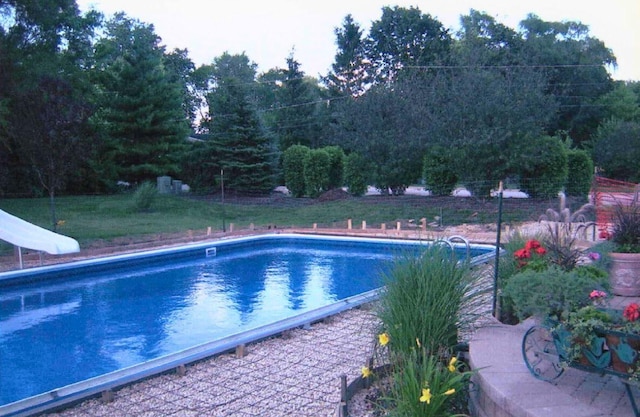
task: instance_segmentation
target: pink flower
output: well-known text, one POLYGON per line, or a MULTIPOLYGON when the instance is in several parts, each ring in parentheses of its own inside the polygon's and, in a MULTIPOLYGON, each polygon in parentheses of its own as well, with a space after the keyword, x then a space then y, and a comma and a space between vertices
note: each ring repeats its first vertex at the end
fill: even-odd
POLYGON ((597 290, 593 290, 590 294, 590 299, 597 299, 606 297, 606 293, 603 291, 597 290))
POLYGON ((590 252, 587 257, 593 261, 598 261, 600 258, 600 254, 596 252, 590 252))

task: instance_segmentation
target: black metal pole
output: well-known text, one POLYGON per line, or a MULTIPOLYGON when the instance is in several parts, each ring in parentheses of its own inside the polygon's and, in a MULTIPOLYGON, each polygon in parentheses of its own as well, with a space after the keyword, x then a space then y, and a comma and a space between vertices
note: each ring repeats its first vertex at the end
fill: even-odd
POLYGON ((498 214, 497 227, 496 246, 495 261, 494 272, 493 295, 492 313, 495 318, 497 310, 498 286, 499 264, 501 237, 502 207, 503 197, 503 185, 502 180, 499 184, 499 190, 498 195, 499 203, 498 214))
POLYGON ((221 169, 221 175, 220 173, 221 179, 221 196, 222 216, 222 224, 223 232, 226 232, 225 217, 224 195, 224 171, 225 170, 221 169))

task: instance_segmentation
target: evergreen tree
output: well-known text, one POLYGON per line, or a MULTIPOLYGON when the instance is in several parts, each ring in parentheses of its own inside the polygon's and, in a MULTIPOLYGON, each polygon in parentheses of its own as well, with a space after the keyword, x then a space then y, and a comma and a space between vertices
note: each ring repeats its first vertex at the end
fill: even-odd
POLYGON ((331 71, 323 80, 329 89, 332 96, 351 96, 355 97, 364 93, 368 84, 370 81, 370 77, 366 70, 365 46, 363 36, 363 31, 350 14, 345 17, 341 28, 336 28, 334 31, 336 38, 337 51, 331 71))
POLYGON ((282 86, 277 89, 276 95, 278 102, 275 119, 276 123, 274 131, 278 134, 280 150, 284 150, 295 144, 300 144, 312 147, 318 147, 319 132, 321 128, 318 117, 319 107, 326 104, 320 95, 316 80, 307 78, 300 68, 300 64, 292 55, 287 58, 287 68, 282 71, 284 76, 282 86))
POLYGON ((268 192, 274 187, 274 168, 275 154, 270 139, 263 129, 255 108, 255 64, 249 62, 247 55, 232 55, 226 53, 215 59, 213 65, 213 74, 215 85, 208 98, 211 119, 210 130, 212 141, 209 150, 210 157, 215 159, 221 170, 224 170, 225 188, 238 192, 254 192, 263 193, 268 192))
POLYGON ((99 121, 106 129, 108 139, 104 153, 107 157, 104 163, 116 165, 118 178, 132 182, 140 182, 161 175, 175 175, 178 171, 178 162, 189 129, 183 111, 183 97, 179 82, 164 68, 164 47, 160 46, 161 39, 155 34, 153 26, 144 24, 119 13, 106 26, 106 36, 98 42, 96 49, 97 71, 96 78, 102 91, 99 121))

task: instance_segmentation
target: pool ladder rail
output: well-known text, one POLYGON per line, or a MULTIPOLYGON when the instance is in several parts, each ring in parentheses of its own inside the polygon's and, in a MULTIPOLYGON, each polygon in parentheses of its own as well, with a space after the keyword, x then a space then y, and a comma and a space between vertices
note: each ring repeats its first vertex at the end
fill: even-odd
POLYGON ((452 254, 455 253, 455 244, 456 242, 465 244, 466 254, 466 259, 469 259, 470 255, 470 244, 469 240, 459 235, 454 235, 452 236, 435 240, 433 245, 443 245, 447 246, 452 250, 452 254))

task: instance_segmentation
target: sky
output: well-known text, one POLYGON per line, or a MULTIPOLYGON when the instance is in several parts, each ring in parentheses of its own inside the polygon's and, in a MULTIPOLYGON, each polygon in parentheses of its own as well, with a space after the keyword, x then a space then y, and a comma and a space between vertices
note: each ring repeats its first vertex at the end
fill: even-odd
POLYGON ((317 77, 328 73, 336 53, 334 28, 340 27, 345 16, 349 13, 367 34, 372 21, 379 20, 383 6, 416 7, 435 18, 454 33, 459 29, 460 16, 468 14, 471 8, 486 13, 507 26, 517 30, 518 24, 531 12, 546 21, 576 21, 589 26, 591 36, 600 39, 616 55, 618 66, 609 70, 614 80, 640 80, 640 0, 609 0, 602 2, 579 0, 416 0, 412 1, 346 0, 231 0, 225 1, 203 0, 77 0, 80 10, 85 11, 92 7, 108 16, 121 10, 131 17, 152 25, 169 52, 175 48, 188 49, 191 60, 198 66, 212 63, 214 58, 226 52, 237 54, 245 53, 258 67, 259 72, 286 67, 286 59, 292 52, 305 74, 317 77))

